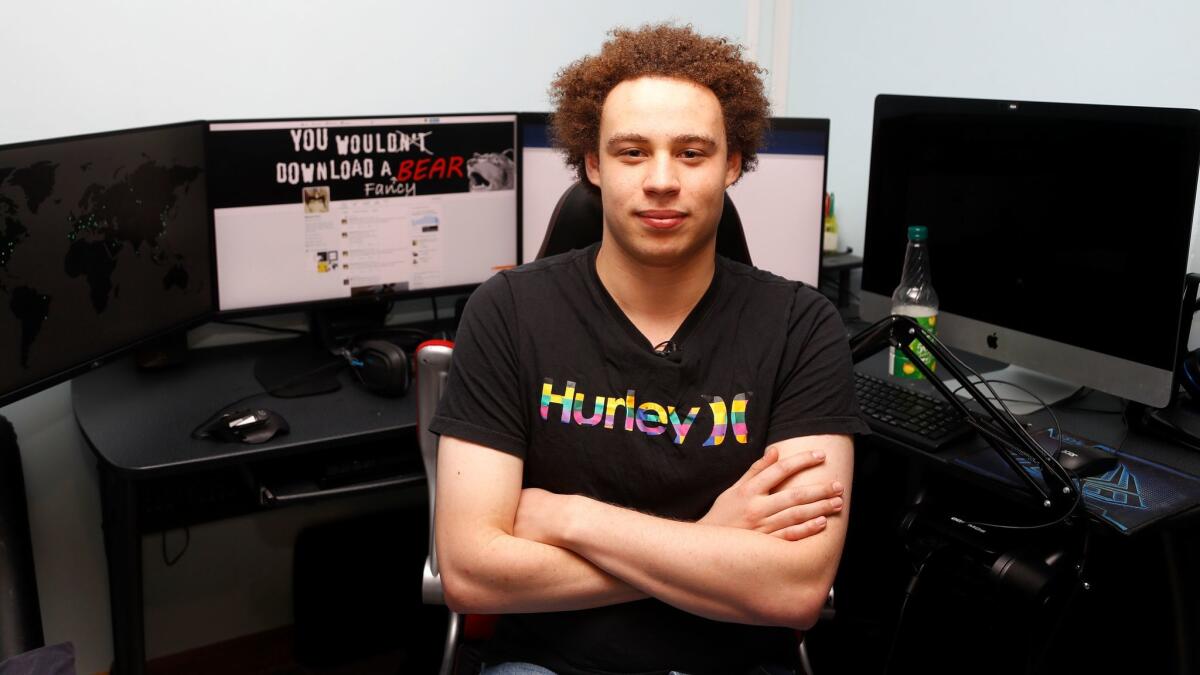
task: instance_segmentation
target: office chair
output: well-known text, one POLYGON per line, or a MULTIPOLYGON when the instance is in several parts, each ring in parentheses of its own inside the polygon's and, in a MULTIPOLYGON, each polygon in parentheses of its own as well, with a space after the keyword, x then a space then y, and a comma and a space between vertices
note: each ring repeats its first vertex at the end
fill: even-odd
MULTIPOLYGON (((452 355, 453 343, 446 340, 429 340, 420 344, 415 351, 418 431, 418 442, 427 478, 429 509, 429 547, 422 578, 422 599, 425 604, 446 604, 438 567, 434 526, 436 493, 438 437, 429 430, 429 425, 436 411, 437 405, 445 389, 452 355)), ((452 671, 456 648, 463 625, 463 616, 450 611, 446 638, 439 675, 449 675, 452 671)))

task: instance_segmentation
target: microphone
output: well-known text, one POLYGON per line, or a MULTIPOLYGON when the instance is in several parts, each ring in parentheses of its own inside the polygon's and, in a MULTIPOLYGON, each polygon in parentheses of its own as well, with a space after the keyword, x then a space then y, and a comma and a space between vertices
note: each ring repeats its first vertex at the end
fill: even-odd
POLYGON ((661 357, 666 357, 677 352, 679 347, 671 340, 666 340, 654 346, 654 350, 655 354, 661 357))

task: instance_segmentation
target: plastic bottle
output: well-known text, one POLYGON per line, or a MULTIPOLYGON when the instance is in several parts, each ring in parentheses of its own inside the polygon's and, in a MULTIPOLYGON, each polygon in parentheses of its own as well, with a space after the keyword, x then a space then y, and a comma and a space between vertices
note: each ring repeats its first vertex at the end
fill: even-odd
POLYGON ((838 225, 834 209, 834 197, 833 193, 826 193, 824 205, 824 218, 823 223, 824 227, 823 252, 836 252, 838 249, 838 225))
MULTIPOLYGON (((929 235, 925 226, 909 226, 908 231, 908 241, 901 281, 892 296, 892 314, 913 317, 930 335, 936 333, 938 306, 938 299, 932 285, 930 262, 927 240, 929 235)), ((904 354, 892 347, 889 354, 889 375, 905 379, 923 379, 923 375, 904 354)), ((931 370, 935 369, 936 363, 931 354, 915 340, 909 346, 931 370)))

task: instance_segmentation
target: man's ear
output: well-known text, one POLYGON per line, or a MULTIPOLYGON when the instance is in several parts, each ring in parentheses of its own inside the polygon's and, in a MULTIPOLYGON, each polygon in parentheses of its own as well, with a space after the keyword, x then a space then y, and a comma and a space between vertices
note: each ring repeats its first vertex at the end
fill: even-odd
POLYGON ((736 151, 728 153, 725 180, 725 185, 727 189, 729 187, 738 180, 741 174, 741 151, 736 151))
POLYGON ((600 175, 598 157, 597 153, 592 152, 585 155, 585 166, 587 178, 594 186, 599 187, 600 175))

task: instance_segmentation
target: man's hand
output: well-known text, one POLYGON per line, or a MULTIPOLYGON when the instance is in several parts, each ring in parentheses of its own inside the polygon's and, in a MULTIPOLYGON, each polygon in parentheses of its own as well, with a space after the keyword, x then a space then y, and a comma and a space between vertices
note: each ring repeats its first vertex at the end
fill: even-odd
POLYGON ((761 532, 790 541, 798 540, 822 531, 827 524, 826 517, 841 511, 843 486, 838 482, 794 486, 775 492, 776 488, 794 475, 824 462, 824 453, 819 450, 797 453, 782 460, 778 460, 778 449, 772 445, 766 451, 763 457, 754 463, 741 478, 718 497, 706 515, 697 522, 706 524, 733 527, 761 532))

